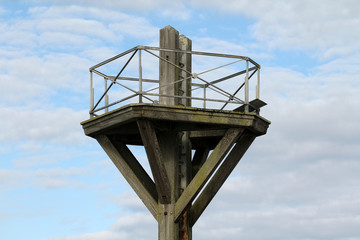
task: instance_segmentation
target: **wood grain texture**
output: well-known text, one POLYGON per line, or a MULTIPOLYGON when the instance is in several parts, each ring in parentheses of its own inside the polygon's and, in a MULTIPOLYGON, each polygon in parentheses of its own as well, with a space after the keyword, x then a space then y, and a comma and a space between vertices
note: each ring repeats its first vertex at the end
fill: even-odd
POLYGON ((157 216, 157 199, 155 186, 151 179, 135 158, 127 148, 127 147, 119 143, 117 148, 106 135, 98 135, 97 140, 101 146, 110 158, 129 184, 134 190, 154 217, 156 220, 157 216))
POLYGON ((175 206, 175 221, 180 217, 195 198, 209 179, 233 145, 238 138, 243 129, 229 129, 213 151, 209 157, 192 180, 188 186, 184 191, 178 200, 175 206))
POLYGON ((137 122, 143 143, 153 175, 159 198, 159 202, 163 204, 169 204, 171 201, 171 188, 170 183, 163 160, 161 151, 157 136, 154 128, 152 124, 149 120, 143 119, 138 119, 137 122))
POLYGON ((236 166, 252 143, 256 136, 250 132, 244 132, 241 136, 236 144, 223 162, 217 170, 213 175, 211 179, 194 203, 190 210, 190 225, 193 226, 216 194, 236 166))

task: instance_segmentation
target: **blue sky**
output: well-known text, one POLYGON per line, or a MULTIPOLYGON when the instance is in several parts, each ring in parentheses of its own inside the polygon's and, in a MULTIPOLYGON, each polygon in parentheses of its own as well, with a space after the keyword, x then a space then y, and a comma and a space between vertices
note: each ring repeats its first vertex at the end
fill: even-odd
MULTIPOLYGON (((0 238, 6 240, 86 240, 157 239, 157 224, 96 142, 83 134, 80 122, 89 118, 89 68, 99 62, 138 45, 157 45, 159 29, 169 24, 193 40, 193 50, 218 52, 249 56, 262 65, 261 98, 269 104, 260 113, 272 122, 267 135, 257 139, 193 229, 193 239, 237 239, 360 240, 360 234, 360 95, 360 3, 356 1, 299 1, 196 0, 172 2, 163 0, 103 1, 88 0, 68 1, 31 0, 27 1, 0 1, 0 142, 0 238)), ((139 160, 147 162, 142 150, 135 147, 139 160)))

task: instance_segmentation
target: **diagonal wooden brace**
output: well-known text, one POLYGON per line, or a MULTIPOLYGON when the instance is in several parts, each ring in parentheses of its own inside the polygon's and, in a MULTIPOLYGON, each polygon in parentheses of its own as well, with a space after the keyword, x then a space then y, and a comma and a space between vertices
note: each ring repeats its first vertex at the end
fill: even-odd
POLYGON ((167 204, 171 202, 171 188, 169 179, 166 170, 162 157, 161 151, 157 136, 154 128, 152 123, 148 120, 144 119, 138 119, 137 122, 143 144, 145 148, 151 169, 154 179, 158 194, 159 202, 163 204, 167 204))
POLYGON ((231 173, 243 156, 253 141, 257 136, 253 133, 245 131, 241 136, 236 144, 221 165, 214 174, 213 176, 190 209, 190 226, 193 226, 218 191, 231 173))
POLYGON ((154 217, 157 220, 157 207, 158 203, 156 187, 152 180, 131 152, 124 143, 118 142, 113 142, 105 135, 98 135, 96 139, 112 161, 127 181, 137 194, 154 217))
POLYGON ((179 198, 176 203, 175 208, 175 221, 177 221, 181 215, 185 212, 188 207, 196 197, 213 173, 214 172, 233 145, 237 140, 239 136, 245 129, 236 128, 238 129, 229 129, 217 145, 206 161, 199 170, 195 176, 179 198))

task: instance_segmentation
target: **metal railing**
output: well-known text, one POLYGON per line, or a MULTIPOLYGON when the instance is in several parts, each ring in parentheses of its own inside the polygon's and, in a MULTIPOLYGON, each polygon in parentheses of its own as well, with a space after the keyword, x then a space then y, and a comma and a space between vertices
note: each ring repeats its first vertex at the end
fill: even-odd
POLYGON ((260 89, 260 65, 249 57, 225 54, 182 50, 166 49, 156 47, 138 46, 131 49, 104 61, 90 68, 90 116, 93 117, 101 114, 100 111, 108 112, 111 108, 117 108, 130 103, 146 103, 159 104, 159 97, 167 98, 190 99, 194 107, 227 110, 244 104, 245 113, 249 111, 250 85, 250 80, 257 72, 257 80, 253 91, 256 99, 259 99, 260 89), (180 72, 187 73, 186 77, 178 78, 169 84, 160 86, 159 81, 159 75, 158 71, 160 62, 164 62, 175 67, 180 72), (190 80, 191 79, 191 96, 161 94, 160 89, 168 85, 190 80), (185 69, 181 62, 175 63, 168 60, 160 56, 160 52, 173 52, 183 54, 191 54, 192 58, 192 72, 185 69), (117 91, 111 98, 116 98, 111 102, 109 102, 109 96, 115 87, 120 87, 121 91, 117 91), (102 78, 104 82, 103 91, 101 89, 98 78, 102 78), (116 75, 103 72, 111 72, 115 70, 119 72, 116 75), (150 75, 150 78, 145 78, 144 75, 150 75), (195 73, 194 69, 199 69, 199 72, 195 73), (126 74, 131 74, 132 76, 122 76, 126 74), (197 61, 196 57, 201 58, 197 61), (240 91, 243 87, 244 91, 240 91))

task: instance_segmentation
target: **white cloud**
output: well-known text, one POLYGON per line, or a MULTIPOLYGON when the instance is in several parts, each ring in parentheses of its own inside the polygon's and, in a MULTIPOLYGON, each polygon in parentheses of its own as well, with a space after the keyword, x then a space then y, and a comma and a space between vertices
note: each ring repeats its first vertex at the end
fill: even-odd
POLYGON ((164 17, 177 20, 178 21, 183 21, 190 20, 192 15, 194 14, 192 10, 193 9, 188 8, 183 2, 177 1, 173 1, 169 6, 169 2, 165 2, 167 3, 163 4, 162 7, 158 9, 164 17), (166 7, 164 7, 165 5, 166 4, 166 7))
MULTIPOLYGON (((109 15, 109 17, 112 17, 111 14, 103 14, 108 12, 112 13, 120 10, 135 10, 143 12, 156 9, 165 8, 169 8, 173 9, 183 6, 183 4, 178 2, 171 2, 164 0, 154 0, 150 1, 144 0, 122 1, 104 0, 100 2, 95 0, 80 0, 75 3, 81 5, 88 5, 93 6, 91 13, 96 14, 101 12, 102 14, 96 15, 99 16, 109 15), (99 7, 103 11, 95 11, 95 9, 99 9, 99 7)), ((70 9, 75 9, 79 6, 73 6, 74 2, 70 0, 57 0, 55 1, 51 1, 53 4, 54 2, 58 5, 63 5, 70 9)), ((42 2, 46 3, 50 1, 47 0, 32 0, 38 2, 42 2)))
POLYGON ((359 101, 360 91, 357 79, 358 70, 351 66, 344 68, 345 62, 338 62, 320 67, 323 71, 319 71, 312 75, 306 75, 286 69, 276 68, 265 68, 262 72, 263 88, 263 99, 270 104, 263 109, 262 115, 272 121, 267 135, 255 140, 235 171, 233 177, 228 180, 193 229, 194 238, 201 239, 239 239, 272 239, 276 238, 291 239, 336 239, 355 238, 360 234, 357 226, 359 222, 359 183, 358 172, 360 168, 358 146, 360 129, 358 125, 360 114, 352 109, 360 109, 359 101), (221 234, 223 229, 228 229, 227 233, 221 234), (210 233, 207 229, 214 229, 210 233), (217 219, 216 224, 212 219, 217 219))
POLYGON ((87 69, 90 64, 88 60, 71 54, 53 53, 41 57, 35 56, 13 56, 16 54, 12 54, 13 58, 7 59, 4 58, 0 59, 0 74, 1 78, 0 80, 2 87, 0 90, 2 102, 14 103, 25 102, 29 103, 29 100, 33 100, 46 99, 57 92, 57 90, 66 89, 76 92, 84 93, 88 84, 86 80, 88 77, 87 69))
POLYGON ((85 138, 81 129, 80 122, 88 118, 86 112, 79 112, 68 109, 55 109, 54 111, 36 110, 30 110, 12 109, 2 108, 1 110, 4 123, 0 128, 2 133, 0 137, 0 141, 33 141, 46 142, 69 145, 76 144, 80 144, 85 142, 85 138))
POLYGON ((11 188, 15 188, 20 186, 24 186, 22 185, 25 181, 26 178, 27 180, 28 175, 25 171, 12 169, 1 169, 0 167, 0 185, 2 189, 11 188))
POLYGON ((146 38, 150 39, 154 39, 157 35, 158 33, 158 29, 150 24, 146 19, 138 17, 130 17, 118 23, 114 23, 109 26, 112 31, 115 32, 120 32, 124 34, 125 35, 133 37, 146 39, 146 38))
POLYGON ((317 1, 278 1, 274 2, 266 1, 251 1, 245 0, 239 1, 235 0, 213 1, 193 0, 192 5, 199 7, 203 7, 220 10, 224 12, 244 15, 254 19, 256 21, 250 29, 250 33, 259 41, 267 47, 282 49, 313 49, 319 58, 324 59, 353 54, 354 49, 359 49, 359 31, 351 30, 356 29, 360 22, 360 18, 358 14, 360 7, 359 1, 353 0, 348 0, 339 2, 317 1))
MULTIPOLYGON (((230 179, 225 185, 210 205, 193 230, 197 239, 207 239, 211 236, 215 239, 236 239, 240 238, 263 239, 283 238, 290 239, 306 239, 310 235, 316 239, 341 239, 346 236, 353 237, 357 236, 359 232, 356 227, 360 220, 357 215, 359 208, 359 202, 351 191, 344 191, 342 183, 333 185, 340 179, 332 175, 333 171, 317 173, 319 169, 315 167, 311 172, 303 171, 305 169, 298 169, 294 172, 296 176, 289 174, 282 174, 283 171, 275 172, 264 169, 264 175, 252 173, 250 176, 230 179), (223 234, 216 234, 225 228, 238 230, 234 237, 231 231, 223 234), (206 229, 214 229, 210 234, 206 229), (216 223, 210 219, 217 219, 216 223), (332 181, 326 183, 327 179, 332 181)), ((247 173, 247 167, 257 163, 250 163, 251 159, 246 159, 249 163, 239 163, 239 172, 247 173)), ((336 171, 335 163, 331 169, 336 171)))
POLYGON ((198 51, 204 51, 209 52, 220 53, 238 55, 242 56, 248 54, 248 50, 243 46, 238 44, 232 43, 229 42, 224 40, 212 38, 194 38, 193 40, 192 38, 193 46, 193 50, 198 51))
POLYGON ((51 168, 49 169, 39 169, 34 172, 35 180, 40 187, 47 189, 53 189, 67 187, 67 188, 72 187, 84 187, 88 185, 84 182, 74 180, 75 177, 87 176, 91 173, 91 169, 79 168, 71 168, 67 169, 57 168, 51 168))
MULTIPOLYGON (((359 141, 360 99, 358 48, 358 31, 349 31, 359 26, 359 4, 355 1, 347 1, 339 3, 291 1, 203 1, 197 0, 186 4, 206 7, 251 17, 255 22, 252 29, 254 36, 267 52, 268 47, 279 49, 311 49, 323 59, 335 59, 320 66, 313 66, 308 75, 282 67, 263 67, 262 72, 262 99, 270 104, 262 110, 262 115, 272 121, 268 134, 256 140, 229 180, 225 184, 194 228, 194 239, 302 239, 358 239, 359 233, 359 154, 357 150, 359 141), (341 59, 336 57, 349 56, 341 59)), ((90 139, 84 136, 79 122, 88 118, 87 111, 78 111, 67 108, 59 108, 60 101, 51 103, 55 108, 50 108, 47 100, 55 96, 58 91, 74 91, 81 89, 79 94, 63 93, 63 98, 76 97, 83 98, 83 92, 88 92, 88 66, 116 54, 126 36, 154 43, 158 31, 146 17, 121 13, 124 8, 141 9, 163 7, 158 15, 177 17, 183 20, 189 19, 196 9, 187 10, 187 5, 163 1, 150 1, 136 0, 131 2, 95 1, 82 1, 99 7, 70 6, 70 1, 64 1, 67 6, 33 7, 23 18, 0 24, 1 38, 0 60, 2 119, 0 140, 4 143, 14 142, 23 155, 10 158, 14 169, 0 169, 0 185, 12 188, 32 183, 44 189, 74 186, 88 187, 87 182, 80 177, 94 173, 91 168, 58 167, 59 159, 67 156, 62 146, 79 145, 90 139), (43 106, 38 110, 18 106, 30 101, 38 101, 43 106), (43 154, 45 142, 61 146, 53 151, 48 149, 43 154), (6 102, 11 102, 17 106, 4 107, 6 102), (43 94, 48 94, 43 98, 37 98, 43 94)), ((59 240, 106 239, 143 239, 156 238, 157 224, 133 192, 109 196, 109 185, 105 181, 95 186, 97 193, 104 194, 107 201, 116 202, 127 211, 114 224, 103 231, 84 234, 77 237, 65 237, 51 238, 59 240)), ((243 55, 264 57, 243 46, 223 40, 210 38, 193 38, 194 49, 243 55)), ((111 179, 111 186, 125 182, 111 179)), ((105 168, 101 172, 105 178, 108 172, 105 168)), ((80 149, 76 156, 84 155, 80 149)))
POLYGON ((47 238, 46 240, 100 240, 125 240, 130 238, 142 240, 155 239, 157 238, 156 229, 156 222, 150 214, 137 213, 135 214, 124 214, 111 226, 109 230, 98 232, 84 234, 80 236, 66 237, 47 238))
POLYGON ((0 15, 4 14, 6 11, 3 7, 0 7, 0 15))
POLYGON ((67 236, 62 237, 48 238, 44 240, 122 240, 124 239, 125 240, 127 236, 124 232, 120 233, 109 231, 103 231, 101 232, 93 233, 89 233, 76 237, 65 237, 67 236))
POLYGON ((2 100, 11 103, 17 103, 29 100, 36 101, 48 99, 50 95, 54 95, 59 90, 69 90, 83 93, 88 92, 88 76, 88 68, 96 62, 112 56, 120 52, 122 41, 124 35, 132 37, 145 39, 150 42, 157 38, 158 30, 145 18, 126 14, 112 10, 100 8, 77 6, 66 6, 36 7, 30 9, 29 14, 22 18, 0 24, 0 29, 3 34, 0 42, 3 46, 0 51, 0 79, 2 87, 0 91, 2 100), (22 92, 22 94, 13 94, 17 92, 22 92))

